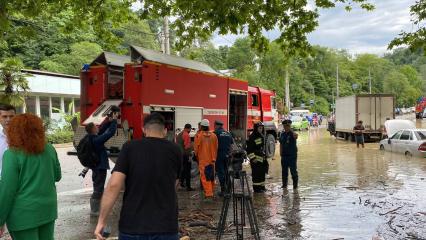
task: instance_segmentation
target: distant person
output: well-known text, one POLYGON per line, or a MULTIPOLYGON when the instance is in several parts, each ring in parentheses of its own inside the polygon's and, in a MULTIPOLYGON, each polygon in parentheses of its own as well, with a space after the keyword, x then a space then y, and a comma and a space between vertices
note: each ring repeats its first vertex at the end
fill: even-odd
POLYGON ((15 115, 16 114, 16 110, 13 106, 6 104, 0 104, 0 124, 2 128, 1 130, 0 128, 0 173, 1 175, 2 167, 2 161, 4 152, 7 150, 8 146, 6 134, 7 129, 11 120, 15 115))
POLYGON ((354 129, 355 139, 357 144, 357 148, 359 148, 359 145, 362 145, 362 148, 364 148, 364 138, 363 134, 365 129, 363 125, 363 121, 359 120, 355 126, 354 125, 353 131, 354 129))
POLYGON ((221 189, 219 195, 223 196, 225 189, 226 168, 228 167, 228 156, 230 152, 231 148, 231 146, 233 143, 233 139, 232 134, 224 130, 223 125, 224 125, 222 121, 217 120, 216 122, 215 120, 215 129, 214 133, 215 133, 218 139, 218 143, 217 158, 215 166, 216 168, 217 175, 219 179, 221 189))
POLYGON ((191 139, 189 133, 191 132, 192 126, 189 124, 185 124, 184 129, 176 138, 176 142, 180 148, 182 153, 183 161, 183 169, 180 176, 180 186, 184 188, 188 191, 192 191, 194 190, 191 186, 191 172, 192 162, 190 158, 193 150, 193 144, 191 143, 191 139))
POLYGON ((178 200, 176 192, 182 161, 182 155, 178 145, 165 139, 167 133, 164 117, 157 113, 145 116, 143 130, 145 137, 140 140, 133 140, 124 144, 117 161, 103 197, 99 220, 94 234, 98 240, 103 239, 102 232, 108 222, 107 219, 123 188, 124 192, 119 223, 119 240, 151 239, 174 240, 179 240, 178 227, 178 200))
POLYGON ((204 195, 206 200, 210 200, 213 199, 214 193, 214 188, 215 172, 214 168, 217 157, 218 144, 218 140, 215 134, 209 131, 209 122, 206 118, 201 121, 201 131, 196 139, 194 149, 199 162, 200 180, 201 178, 202 187, 204 190, 204 195))
POLYGON ((265 185, 265 181, 267 170, 267 162, 266 155, 264 147, 265 146, 264 129, 264 123, 260 122, 255 123, 253 131, 249 137, 247 144, 247 153, 250 160, 250 164, 252 171, 253 192, 258 193, 262 193, 266 191, 265 185))
POLYGON ((6 224, 13 240, 53 240, 55 221, 58 217, 57 204, 57 196, 55 183, 61 179, 61 168, 54 147, 46 142, 45 130, 41 119, 33 114, 23 114, 15 117, 11 120, 6 131, 7 138, 9 143, 9 149, 3 154, 3 169, 0 179, 0 238, 2 237, 6 224))
POLYGON ((283 125, 284 131, 280 135, 279 141, 280 143, 281 166, 282 168, 282 188, 286 190, 288 183, 288 172, 289 168, 292 177, 293 183, 293 189, 298 189, 298 183, 297 160, 297 142, 298 134, 292 131, 291 128, 292 120, 284 120, 283 125))
POLYGON ((102 197, 103 192, 107 174, 107 170, 110 169, 108 155, 105 144, 116 132, 117 126, 117 120, 119 116, 119 108, 117 107, 113 109, 110 115, 102 125, 98 128, 95 124, 91 123, 87 124, 85 128, 87 133, 94 147, 95 152, 99 158, 99 163, 96 167, 92 168, 92 172, 93 192, 90 201, 90 215, 95 216, 99 216, 100 201, 102 197))

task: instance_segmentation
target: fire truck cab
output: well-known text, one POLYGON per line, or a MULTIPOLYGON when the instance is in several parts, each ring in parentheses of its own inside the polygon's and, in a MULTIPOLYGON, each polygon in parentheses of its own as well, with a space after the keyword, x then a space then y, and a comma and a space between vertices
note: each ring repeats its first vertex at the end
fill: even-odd
POLYGON ((266 150, 268 157, 273 157, 275 150, 278 118, 275 101, 275 92, 256 87, 249 87, 247 81, 221 75, 209 66, 203 63, 134 46, 130 46, 130 56, 123 56, 107 52, 102 53, 90 64, 85 66, 81 72, 81 125, 77 128, 74 140, 75 145, 85 136, 84 126, 91 122, 100 125, 106 118, 112 105, 120 106, 121 116, 117 133, 105 144, 110 150, 112 156, 120 151, 123 144, 130 139, 137 139, 143 137, 143 118, 148 114, 156 112, 162 114, 165 118, 168 131, 167 138, 173 141, 177 133, 181 131, 186 123, 190 123, 193 127, 194 134, 198 129, 198 124, 204 117, 210 121, 212 131, 215 120, 221 120, 224 124, 224 128, 231 132, 235 139, 245 142, 256 121, 263 121, 265 125, 267 145, 266 150))

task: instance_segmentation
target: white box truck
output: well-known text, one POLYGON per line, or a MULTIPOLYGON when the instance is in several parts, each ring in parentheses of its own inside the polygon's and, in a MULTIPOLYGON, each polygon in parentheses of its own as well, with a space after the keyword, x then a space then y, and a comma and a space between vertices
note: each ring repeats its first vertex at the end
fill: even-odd
POLYGON ((358 121, 362 120, 365 128, 364 137, 366 141, 377 141, 381 139, 384 126, 384 122, 388 119, 395 119, 395 98, 393 94, 360 94, 356 95, 338 98, 336 99, 335 120, 335 136, 338 138, 343 138, 346 140, 350 139, 354 142, 354 133, 353 128, 358 121))

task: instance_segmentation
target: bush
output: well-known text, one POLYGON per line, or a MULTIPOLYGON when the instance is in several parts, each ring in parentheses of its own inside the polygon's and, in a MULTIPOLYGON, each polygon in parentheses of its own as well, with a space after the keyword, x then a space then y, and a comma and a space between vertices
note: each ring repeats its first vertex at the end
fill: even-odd
POLYGON ((49 143, 54 144, 69 143, 73 141, 74 133, 75 132, 69 131, 64 131, 58 130, 47 134, 47 139, 49 143))

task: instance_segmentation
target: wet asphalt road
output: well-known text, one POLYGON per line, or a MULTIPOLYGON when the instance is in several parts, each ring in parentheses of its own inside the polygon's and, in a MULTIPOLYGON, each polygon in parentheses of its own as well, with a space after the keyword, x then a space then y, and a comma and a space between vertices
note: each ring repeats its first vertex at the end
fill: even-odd
MULTIPOLYGON (((268 180, 267 193, 254 195, 254 204, 258 218, 262 239, 426 239, 426 166, 426 159, 416 158, 407 158, 402 155, 379 151, 377 142, 366 144, 366 149, 357 149, 354 143, 337 140, 322 128, 300 133, 298 143, 299 153, 298 164, 300 187, 297 192, 289 188, 286 192, 281 189, 281 169, 278 155, 271 161, 270 174, 273 178, 268 180)), ((93 232, 97 219, 89 217, 89 201, 91 190, 90 171, 84 180, 77 175, 82 169, 76 157, 65 155, 70 148, 57 148, 63 172, 63 178, 57 186, 59 206, 59 218, 56 223, 55 235, 57 239, 65 240, 84 239, 93 239, 93 232)), ((179 189, 179 201, 181 225, 193 239, 214 239, 214 231, 205 227, 188 227, 190 223, 207 221, 211 225, 216 225, 222 202, 219 197, 214 203, 203 202, 198 191, 188 192, 179 189)), ((113 230, 112 237, 118 236, 116 232, 119 214, 119 204, 109 220, 113 230)), ((235 239, 232 225, 226 234, 224 239, 235 239)), ((426 122, 419 121, 417 126, 426 128, 426 122)), ((194 179, 194 186, 198 189, 198 181, 194 179)), ((232 214, 227 218, 232 221, 232 214)))

